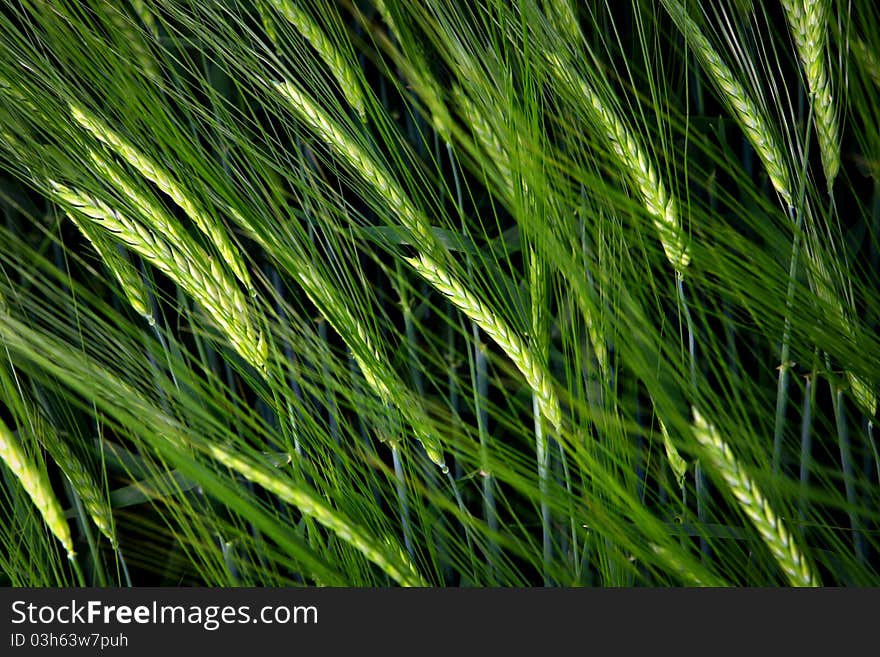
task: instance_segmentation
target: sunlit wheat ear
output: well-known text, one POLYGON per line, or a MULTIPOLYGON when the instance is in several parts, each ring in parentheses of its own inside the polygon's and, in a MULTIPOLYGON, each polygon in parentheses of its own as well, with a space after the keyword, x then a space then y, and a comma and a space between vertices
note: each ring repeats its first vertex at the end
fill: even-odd
MULTIPOLYGON (((496 317, 432 257, 426 255, 409 260, 416 272, 449 298, 495 340, 522 372, 539 399, 542 412, 558 431, 561 425, 561 409, 547 375, 530 356, 526 346, 503 321, 496 317)), ((437 244, 428 223, 409 201, 401 189, 357 145, 352 143, 312 102, 290 83, 279 83, 277 88, 297 112, 324 141, 380 193, 405 226, 417 239, 421 247, 432 252, 437 250, 437 244)))
POLYGON ((107 11, 114 30, 122 34, 127 45, 130 49, 143 72, 150 77, 155 78, 159 77, 159 69, 155 58, 151 52, 143 34, 130 18, 126 17, 117 9, 110 7, 107 11))
POLYGON ((131 7, 135 13, 153 35, 158 35, 158 26, 155 18, 151 10, 147 6, 144 0, 130 0, 131 7))
MULTIPOLYGON (((315 104, 290 83, 279 83, 275 87, 289 102, 299 116, 341 157, 382 195, 386 202, 416 239, 421 248, 433 253, 440 249, 427 221, 409 201, 403 191, 366 153, 343 134, 315 104)), ((495 317, 458 281, 435 260, 427 255, 410 261, 417 272, 437 289, 446 295, 494 339, 520 369, 540 400, 542 412, 558 431, 561 424, 561 412, 559 403, 550 385, 549 378, 530 356, 524 343, 499 319, 495 317), (457 304, 456 299, 460 300, 465 306, 457 304)))
POLYGON ((409 200, 401 187, 357 144, 340 130, 326 114, 309 98, 290 82, 275 83, 275 88, 295 112, 327 145, 337 156, 341 158, 382 196, 389 207, 398 217, 406 229, 412 233, 415 240, 425 248, 436 248, 436 240, 426 220, 409 200))
POLYGON ((667 259, 676 271, 683 273, 690 261, 689 249, 686 244, 676 203, 658 173, 655 164, 638 138, 629 129, 610 105, 606 103, 587 81, 572 73, 557 56, 550 54, 548 60, 556 76, 570 84, 574 84, 586 102, 584 106, 589 111, 594 127, 601 131, 603 138, 609 143, 621 169, 634 183, 648 212, 652 218, 667 259))
POLYGON ((721 580, 696 572, 680 558, 667 548, 656 544, 651 544, 650 547, 664 562, 668 566, 673 569, 676 575, 678 575, 687 586, 698 587, 717 587, 726 586, 727 584, 721 580))
POLYGON ((876 86, 880 87, 880 56, 860 38, 853 38, 850 42, 851 53, 852 52, 860 67, 864 69, 876 86))
POLYGON ((582 38, 582 34, 576 10, 578 3, 571 0, 549 0, 548 5, 547 12, 553 22, 561 33, 569 40, 572 45, 577 44, 582 38))
POLYGON ((513 173, 511 169, 507 150, 499 138, 497 131, 491 120, 480 110, 461 88, 455 87, 454 96, 463 117, 480 146, 492 160, 499 175, 499 182, 503 192, 508 198, 513 194, 513 173))
POLYGON ((284 17, 308 41, 324 62, 335 79, 347 101, 362 120, 366 121, 366 101, 358 72, 346 58, 342 51, 328 38, 324 31, 300 5, 299 0, 266 0, 267 4, 284 17))
POLYGON ((34 426, 34 430, 41 442, 64 474, 81 500, 87 512, 99 530, 110 542, 113 547, 118 546, 111 508, 107 499, 83 464, 66 443, 37 411, 30 415, 34 426))
POLYGON ((687 470, 687 463, 681 455, 672 441, 665 424, 662 420, 658 418, 660 428, 666 456, 678 484, 679 488, 684 488, 685 478, 687 470))
POLYGON ((854 399, 862 412, 869 418, 873 418, 877 410, 877 396, 872 387, 862 379, 847 370, 846 375, 854 399))
POLYGON ((827 64, 826 47, 828 40, 829 0, 783 0, 782 4, 804 72, 812 100, 812 107, 822 162, 829 188, 832 186, 840 167, 840 143, 837 113, 827 64))
POLYGON ((92 245, 100 257, 104 265, 116 279, 122 291, 132 308, 152 325, 155 323, 150 306, 149 292, 146 283, 135 267, 128 261, 124 255, 118 252, 116 244, 88 221, 73 213, 67 213, 68 217, 92 245))
POLYGON ((787 206, 792 205, 794 188, 783 151, 780 147, 777 135, 764 113, 701 31, 698 25, 688 14, 684 6, 677 0, 661 0, 667 10, 720 93, 722 99, 729 108, 749 141, 761 160, 776 191, 787 206))
POLYGON ((443 294, 470 319, 476 323, 504 352, 518 368, 535 394, 541 412, 558 432, 562 425, 561 406, 555 392, 548 372, 535 360, 524 341, 507 325, 505 321, 496 315, 482 302, 469 292, 465 286, 451 274, 439 266, 427 255, 406 259, 417 273, 443 294))
POLYGON ((406 387, 393 372, 383 365, 387 360, 375 345, 363 323, 356 319, 345 304, 332 301, 325 292, 328 286, 320 280, 311 269, 305 267, 295 274, 306 294, 315 306, 326 310, 335 317, 328 317, 331 326, 345 339, 358 366, 367 384, 386 405, 397 408, 410 424, 430 459, 443 470, 447 468, 439 439, 432 434, 420 401, 405 394, 406 387))
MULTIPOLYGON (((51 195, 70 212, 75 212, 105 230, 155 266, 177 284, 199 303, 241 356, 259 370, 265 371, 268 354, 268 345, 260 328, 253 323, 254 308, 248 306, 246 298, 227 272, 195 245, 190 245, 184 252, 178 245, 182 242, 165 240, 147 226, 131 220, 114 210, 104 202, 92 196, 50 181, 51 195)), ((152 208, 158 214, 162 213, 159 208, 152 208)))
POLYGON ((293 482, 271 469, 259 466, 222 445, 210 444, 205 446, 206 452, 220 463, 276 495, 283 501, 296 507, 304 514, 310 517, 331 531, 343 541, 351 545, 401 586, 427 586, 403 550, 388 540, 380 541, 370 536, 343 515, 328 505, 316 494, 303 488, 295 486, 293 482))
POLYGON ((755 482, 745 471, 726 442, 721 437, 716 428, 705 420, 698 410, 693 408, 693 435, 704 450, 714 469, 727 486, 741 509, 753 524, 792 586, 819 586, 819 581, 801 550, 783 521, 775 512, 755 482))
POLYGON ((96 138, 107 145, 134 168, 166 194, 181 208, 199 229, 211 242, 218 253, 236 277, 253 293, 253 285, 246 266, 238 250, 229 239, 226 228, 209 214, 196 199, 189 195, 174 179, 170 173, 111 129, 102 121, 82 108, 72 104, 69 108, 74 119, 96 138))
POLYGON ((0 457, 22 486, 37 508, 49 528, 61 543, 70 558, 75 557, 71 532, 62 508, 51 487, 47 474, 34 462, 30 460, 19 442, 4 422, 0 419, 0 457))

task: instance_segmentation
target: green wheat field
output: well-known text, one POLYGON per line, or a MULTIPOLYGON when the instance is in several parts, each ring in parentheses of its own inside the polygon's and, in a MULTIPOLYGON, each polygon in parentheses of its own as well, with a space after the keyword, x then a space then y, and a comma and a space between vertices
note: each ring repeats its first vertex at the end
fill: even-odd
POLYGON ((619 0, 1 0, 0 25, 0 586, 560 586, 880 586, 880 458, 876 420, 880 370, 880 8, 871 0, 619 0))

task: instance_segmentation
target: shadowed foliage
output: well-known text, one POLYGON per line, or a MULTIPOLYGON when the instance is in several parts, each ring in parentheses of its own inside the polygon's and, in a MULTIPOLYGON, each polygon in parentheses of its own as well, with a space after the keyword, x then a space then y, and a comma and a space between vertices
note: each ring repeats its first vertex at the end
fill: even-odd
POLYGON ((872 2, 626 0, 622 2, 459 0, 8 1, 0 18, 0 458, 0 581, 7 585, 414 586, 859 586, 880 584, 880 460, 874 423, 880 382, 880 13, 872 2))

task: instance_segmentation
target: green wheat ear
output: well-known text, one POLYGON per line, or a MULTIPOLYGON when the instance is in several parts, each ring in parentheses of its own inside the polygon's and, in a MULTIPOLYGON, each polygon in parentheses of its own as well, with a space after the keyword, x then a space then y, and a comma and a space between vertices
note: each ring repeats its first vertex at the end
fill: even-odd
POLYGON ((828 188, 831 189, 840 167, 840 141, 836 106, 826 60, 830 3, 826 0, 781 0, 804 72, 812 99, 812 107, 822 162, 826 176, 828 188))
POLYGON ((296 507, 336 534, 340 539, 350 544, 400 585, 425 587, 426 583, 403 549, 388 540, 378 541, 323 501, 320 496, 295 485, 272 469, 257 465, 224 446, 209 443, 206 447, 208 454, 219 462, 276 495, 282 500, 296 507))
POLYGON ((573 86, 583 97, 593 125, 603 136, 622 171, 634 184, 646 209, 652 218, 666 258, 677 272, 683 273, 690 263, 690 254, 681 225, 681 221, 675 199, 670 194, 651 157, 639 138, 628 127, 618 114, 587 81, 572 72, 556 54, 548 54, 547 58, 552 72, 560 79, 573 86))
POLYGON ((688 465, 673 443, 664 422, 658 418, 660 428, 665 452, 671 468, 675 476, 679 488, 684 488, 684 483, 688 465))
POLYGON ((39 412, 35 410, 29 415, 34 424, 35 434, 69 481, 73 489, 82 501, 87 512, 99 530, 110 542, 114 550, 118 544, 111 507, 106 497, 84 465, 67 444, 39 412))
POLYGON ((678 0, 661 0, 664 6, 684 36, 688 44, 719 91, 723 102, 728 106, 745 135, 760 158, 771 182, 785 204, 791 207, 794 197, 791 176, 785 164, 786 160, 776 132, 758 104, 701 31, 698 25, 678 0))
POLYGON ((149 291, 145 282, 141 275, 124 254, 118 251, 114 242, 90 222, 82 220, 76 213, 68 212, 67 216, 92 245, 100 257, 104 265, 116 279, 122 291, 132 308, 152 325, 156 323, 152 315, 149 291))
MULTIPOLYGON (((346 100, 356 112, 362 121, 366 121, 366 99, 358 72, 350 63, 343 53, 328 37, 318 24, 300 5, 300 0, 265 0, 267 4, 282 16, 305 38, 318 54, 336 80, 346 100)), ((266 12, 259 6, 268 35, 277 43, 277 35, 266 12)))
MULTIPOLYGON (((248 306, 245 296, 225 269, 217 264, 216 260, 176 231, 162 209, 131 189, 120 179, 113 180, 140 211, 164 229, 161 233, 128 218, 94 196, 49 180, 50 191, 54 199, 64 205, 68 212, 74 212, 84 221, 91 221, 108 235, 113 235, 168 276, 202 306, 213 321, 241 356, 258 370, 265 371, 268 357, 268 344, 261 329, 253 320, 253 308, 248 306)), ((106 167, 103 171, 108 177, 113 177, 113 171, 106 167)))
MULTIPOLYGON (((156 162, 138 149, 98 118, 80 106, 70 105, 70 112, 75 121, 100 141, 108 146, 146 179, 153 183, 166 194, 184 211, 203 234, 209 239, 224 262, 247 289, 254 295, 254 289, 249 272, 239 251, 233 244, 225 227, 217 220, 212 217, 197 199, 189 194, 164 167, 159 166, 156 162)), ((93 151, 92 158, 99 158, 96 163, 103 168, 100 155, 93 151)))
POLYGON ((711 464, 726 485, 745 515, 749 518, 792 586, 820 586, 819 581, 802 551, 784 522, 776 513, 753 479, 749 476, 714 426, 707 421, 694 406, 693 411, 693 434, 699 445, 704 449, 711 464))
POLYGON ((499 346, 518 368, 535 394, 541 413, 553 426, 557 432, 562 428, 562 417, 561 406, 552 385, 550 375, 534 357, 525 342, 500 318, 475 296, 456 278, 427 255, 423 255, 416 258, 410 258, 406 260, 423 278, 444 295, 470 319, 476 323, 499 346))
POLYGON ((4 422, 0 419, 0 457, 22 486, 42 516, 50 530, 61 543, 71 560, 75 556, 71 532, 60 503, 51 487, 47 474, 32 460, 27 455, 18 440, 4 422))

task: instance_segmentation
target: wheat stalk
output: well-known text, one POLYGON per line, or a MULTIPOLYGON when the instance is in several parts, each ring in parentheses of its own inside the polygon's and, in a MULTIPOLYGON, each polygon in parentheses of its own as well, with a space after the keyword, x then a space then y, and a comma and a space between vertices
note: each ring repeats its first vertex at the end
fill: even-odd
POLYGON ((697 409, 693 408, 694 423, 693 428, 694 436, 706 455, 733 495, 741 509, 753 524, 777 562, 793 586, 818 586, 820 582, 783 521, 776 513, 753 479, 747 474, 727 443, 723 440, 715 427, 706 421, 697 409))
MULTIPOLYGON (((176 239, 163 239, 151 228, 129 219, 95 197, 69 188, 51 180, 49 184, 52 195, 70 211, 75 212, 99 225, 159 269, 185 290, 204 308, 241 356, 261 371, 265 371, 268 354, 268 345, 261 330, 251 322, 251 311, 244 296, 225 271, 215 260, 196 245, 190 244, 181 236, 176 239)), ((161 225, 170 225, 170 220, 162 217, 163 211, 129 189, 132 194, 132 203, 143 212, 148 213, 161 225)))
POLYGON ((450 273, 436 263, 430 256, 423 254, 417 257, 406 259, 416 272, 443 294, 470 319, 495 341, 521 372, 535 395, 541 412, 558 432, 561 428, 562 422, 561 406, 554 390, 548 373, 532 355, 525 343, 502 319, 498 317, 482 302, 467 290, 465 286, 450 273))
POLYGON ((821 157, 829 190, 832 186, 840 167, 840 142, 837 115, 826 60, 826 46, 828 38, 829 3, 825 0, 781 0, 805 75, 812 100, 812 105, 821 157))
POLYGON ((427 586, 401 547, 395 546, 388 539, 383 543, 377 542, 337 511, 306 490, 293 486, 290 481, 277 475, 274 471, 258 466, 224 446, 215 444, 208 444, 204 447, 209 455, 227 467, 276 495, 282 500, 299 508, 304 514, 309 516, 332 531, 342 540, 350 544, 402 586, 427 586))
MULTIPOLYGON (((298 30, 301 35, 308 41, 324 62, 336 80, 340 89, 348 102, 355 110, 362 121, 366 121, 366 101, 357 70, 351 65, 342 52, 327 36, 315 20, 295 2, 291 0, 266 0, 270 5, 298 30)), ((270 38, 274 33, 274 29, 269 28, 270 38)))
POLYGON ((555 54, 548 54, 550 66, 558 76, 570 84, 574 84, 585 99, 593 124, 601 130, 620 166, 636 186, 646 209, 652 218, 667 259, 678 273, 683 273, 690 261, 689 249, 685 243, 675 199, 669 194, 648 152, 617 114, 602 98, 587 81, 571 72, 555 54))
POLYGON ((142 175, 156 185, 176 203, 211 242, 230 269, 252 294, 254 289, 246 266, 240 254, 229 238, 226 230, 220 222, 214 220, 196 199, 190 196, 174 179, 170 173, 111 129, 102 121, 79 106, 71 104, 70 109, 73 118, 84 128, 96 138, 107 145, 142 175))
POLYGON ((62 544, 71 560, 75 557, 71 532, 60 504, 52 489, 47 475, 34 461, 30 460, 19 442, 3 421, 0 419, 0 458, 18 480, 39 511, 50 530, 62 544))
POLYGON ((700 30, 696 22, 690 17, 682 4, 677 0, 662 0, 663 4, 722 95, 722 100, 727 104, 744 133, 763 163, 772 184, 786 205, 791 206, 793 202, 793 186, 776 133, 757 104, 700 30))

